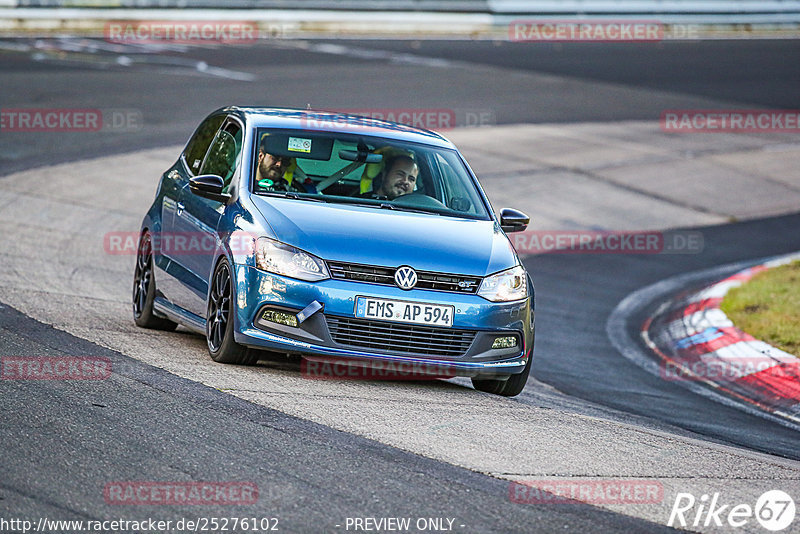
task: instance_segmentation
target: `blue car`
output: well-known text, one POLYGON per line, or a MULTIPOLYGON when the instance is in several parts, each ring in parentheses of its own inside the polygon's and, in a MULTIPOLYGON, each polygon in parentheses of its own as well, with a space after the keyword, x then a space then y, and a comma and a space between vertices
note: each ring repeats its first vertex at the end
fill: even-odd
POLYGON ((497 218, 473 173, 454 145, 437 133, 390 122, 345 114, 273 108, 229 107, 212 112, 198 127, 178 159, 161 177, 155 198, 141 225, 133 290, 133 315, 138 327, 172 330, 179 324, 206 337, 211 358, 220 363, 254 364, 265 351, 302 356, 305 362, 334 361, 348 367, 407 368, 432 376, 469 376, 476 389, 510 397, 522 392, 532 365, 534 337, 534 286, 505 232, 524 231, 530 219, 518 210, 504 209, 497 218))

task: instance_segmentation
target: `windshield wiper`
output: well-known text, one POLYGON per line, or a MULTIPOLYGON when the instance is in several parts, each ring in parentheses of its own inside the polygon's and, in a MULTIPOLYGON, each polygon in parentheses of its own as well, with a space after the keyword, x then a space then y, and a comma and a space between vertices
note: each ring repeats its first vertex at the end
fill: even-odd
POLYGON ((408 211, 422 213, 432 213, 430 212, 403 207, 387 202, 382 202, 378 203, 374 202, 365 202, 364 199, 348 197, 328 197, 328 202, 337 203, 341 203, 365 207, 385 209, 391 210, 408 211))
POLYGON ((374 208, 379 206, 374 203, 370 202, 366 202, 361 198, 346 197, 336 196, 331 195, 331 196, 326 195, 322 197, 314 197, 320 199, 321 201, 329 203, 334 203, 349 204, 353 205, 373 207, 374 208))
POLYGON ((332 196, 303 196, 297 192, 289 191, 283 192, 267 191, 256 193, 258 194, 277 197, 328 203, 337 203, 353 205, 372 208, 425 214, 446 215, 443 213, 436 211, 404 206, 384 201, 380 202, 372 201, 365 201, 366 199, 350 197, 332 196))
POLYGON ((436 211, 428 210, 420 208, 416 208, 403 206, 394 204, 383 203, 379 206, 382 208, 406 212, 411 212, 416 213, 429 214, 444 215, 443 213, 436 211))

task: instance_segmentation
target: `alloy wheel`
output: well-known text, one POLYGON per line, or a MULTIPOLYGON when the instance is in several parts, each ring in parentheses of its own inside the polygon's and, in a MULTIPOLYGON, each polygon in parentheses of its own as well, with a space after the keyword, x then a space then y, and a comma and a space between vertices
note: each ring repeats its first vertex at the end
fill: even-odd
POLYGON ((141 317, 145 309, 148 291, 152 280, 152 248, 149 234, 145 234, 142 238, 138 252, 134 278, 132 303, 135 318, 141 317))
POLYGON ((223 263, 218 268, 213 280, 209 302, 207 322, 207 336, 209 347, 212 352, 218 352, 223 344, 229 319, 231 286, 231 278, 230 271, 227 265, 223 263))

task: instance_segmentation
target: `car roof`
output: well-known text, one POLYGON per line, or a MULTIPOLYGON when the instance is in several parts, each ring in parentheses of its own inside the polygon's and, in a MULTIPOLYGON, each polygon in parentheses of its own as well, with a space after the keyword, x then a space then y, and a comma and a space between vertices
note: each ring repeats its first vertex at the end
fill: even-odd
POLYGON ((435 132, 398 123, 351 114, 326 111, 307 110, 283 108, 230 106, 217 111, 237 115, 249 125, 258 128, 275 128, 319 131, 336 133, 357 134, 400 141, 414 142, 438 147, 455 149, 455 147, 449 140, 435 132))

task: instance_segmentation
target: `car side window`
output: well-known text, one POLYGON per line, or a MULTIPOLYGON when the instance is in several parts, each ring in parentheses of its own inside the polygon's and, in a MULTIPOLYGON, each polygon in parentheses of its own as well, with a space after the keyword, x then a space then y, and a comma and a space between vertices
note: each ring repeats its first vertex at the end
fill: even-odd
POLYGON ((197 129, 188 144, 183 155, 187 166, 193 175, 199 174, 201 165, 211 143, 221 124, 225 117, 224 115, 216 115, 206 119, 197 129))
POLYGON ((241 143, 242 131, 240 126, 236 123, 232 121, 224 126, 217 134, 209 149, 201 168, 200 174, 213 174, 222 177, 224 183, 223 192, 227 193, 230 187, 238 162, 239 157, 241 150, 241 143))

